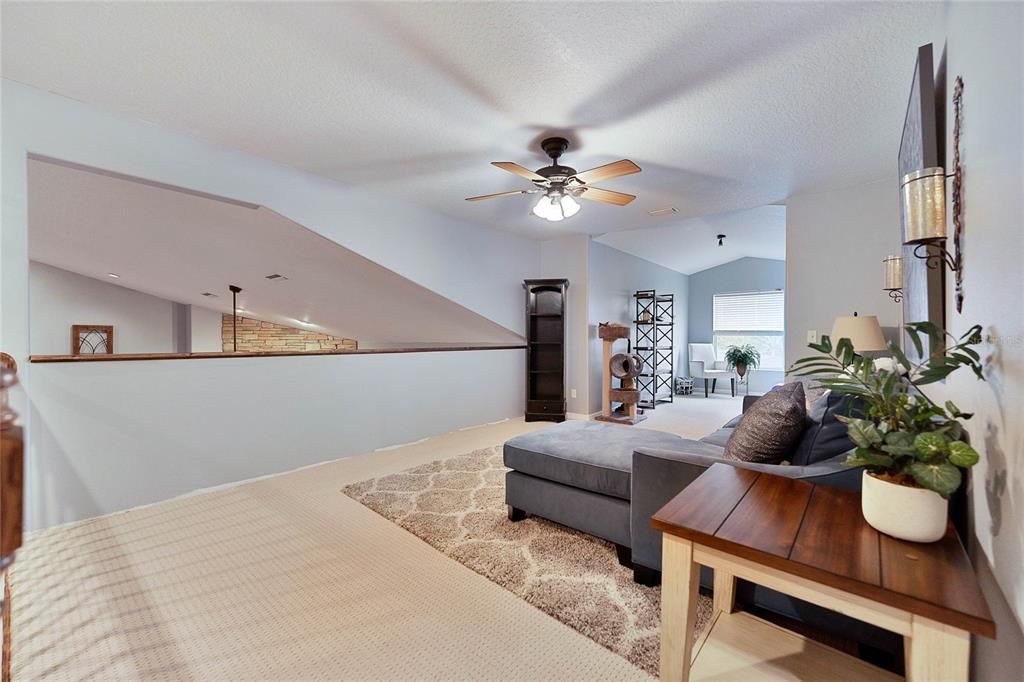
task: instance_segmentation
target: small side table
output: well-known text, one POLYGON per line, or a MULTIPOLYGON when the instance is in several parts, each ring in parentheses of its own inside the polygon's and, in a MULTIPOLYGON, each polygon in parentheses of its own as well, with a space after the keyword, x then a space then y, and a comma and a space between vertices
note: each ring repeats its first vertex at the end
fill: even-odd
POLYGON ((714 568, 714 605, 717 612, 732 612, 737 577, 904 635, 907 678, 912 681, 967 680, 971 633, 995 639, 995 625, 963 547, 951 525, 944 539, 934 544, 907 543, 876 532, 862 518, 858 493, 715 463, 652 517, 652 526, 663 532, 663 584, 662 589, 661 680, 689 680, 700 565, 714 568))

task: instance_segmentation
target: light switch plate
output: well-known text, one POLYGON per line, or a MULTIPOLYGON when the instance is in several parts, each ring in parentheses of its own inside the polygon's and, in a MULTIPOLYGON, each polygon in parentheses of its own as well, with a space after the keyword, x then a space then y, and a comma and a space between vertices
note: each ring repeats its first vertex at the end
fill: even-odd
POLYGON ((574 399, 577 397, 577 393, 576 389, 572 388, 574 389, 570 389, 570 397, 574 399))
POLYGON ((807 330, 807 343, 817 343, 817 334, 816 330, 807 330))

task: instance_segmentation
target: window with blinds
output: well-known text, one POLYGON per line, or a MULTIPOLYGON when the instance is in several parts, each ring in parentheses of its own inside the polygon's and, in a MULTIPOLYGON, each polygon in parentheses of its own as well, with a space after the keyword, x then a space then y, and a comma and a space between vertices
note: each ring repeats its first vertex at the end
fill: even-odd
POLYGON ((751 344, 761 353, 761 370, 784 370, 784 292, 780 290, 759 292, 720 294, 713 296, 713 319, 715 352, 718 359, 724 359, 724 355, 729 346, 751 344))

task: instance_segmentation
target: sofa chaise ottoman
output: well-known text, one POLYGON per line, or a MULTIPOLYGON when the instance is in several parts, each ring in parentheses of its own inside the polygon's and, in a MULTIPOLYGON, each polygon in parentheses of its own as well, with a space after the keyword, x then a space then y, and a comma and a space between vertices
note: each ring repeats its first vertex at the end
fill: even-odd
MULTIPOLYGON (((722 428, 697 441, 649 429, 589 421, 570 421, 513 438, 504 444, 504 463, 510 470, 506 475, 506 500, 510 520, 518 521, 532 514, 598 537, 615 544, 620 563, 633 570, 635 581, 652 586, 660 581, 662 535, 650 526, 650 517, 715 462, 860 491, 861 470, 842 463, 852 446, 835 414, 842 413, 841 398, 827 394, 811 406, 803 438, 785 464, 754 464, 723 459, 724 446, 741 417, 734 418, 722 428)), ((737 600, 744 605, 762 608, 888 652, 898 651, 899 641, 885 631, 743 580, 737 583, 737 600)), ((710 589, 714 583, 711 569, 703 569, 700 584, 710 589)), ((758 398, 751 396, 744 401, 744 409, 758 398)))

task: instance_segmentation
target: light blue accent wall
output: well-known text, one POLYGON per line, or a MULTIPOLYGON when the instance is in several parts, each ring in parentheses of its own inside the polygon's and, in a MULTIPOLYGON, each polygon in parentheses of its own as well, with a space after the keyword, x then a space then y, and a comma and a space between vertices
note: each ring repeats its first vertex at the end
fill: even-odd
MULTIPOLYGON (((674 293, 674 335, 673 342, 675 354, 674 374, 681 377, 687 374, 686 340, 687 334, 688 276, 592 240, 589 245, 588 264, 589 343, 590 387, 589 407, 591 413, 601 410, 601 389, 603 381, 602 361, 602 343, 597 334, 597 325, 602 322, 618 322, 634 328, 635 306, 634 294, 637 290, 654 289, 660 294, 674 293)), ((625 352, 626 344, 623 340, 615 345, 616 352, 625 352)))
MULTIPOLYGON (((786 274, 786 262, 781 260, 746 257, 690 275, 687 310, 689 343, 711 342, 713 338, 713 296, 717 294, 763 291, 785 288, 786 274)), ((762 393, 784 380, 784 372, 776 371, 755 370, 750 377, 750 393, 762 393)), ((719 392, 730 390, 727 381, 717 387, 719 392)))

